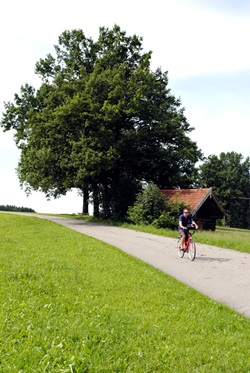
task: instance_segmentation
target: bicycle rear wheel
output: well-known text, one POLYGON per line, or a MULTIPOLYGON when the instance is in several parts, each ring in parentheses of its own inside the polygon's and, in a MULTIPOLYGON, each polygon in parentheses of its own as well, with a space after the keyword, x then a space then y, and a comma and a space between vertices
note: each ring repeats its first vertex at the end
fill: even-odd
POLYGON ((177 242, 178 248, 178 254, 181 259, 184 255, 184 250, 181 250, 180 243, 180 237, 177 242))
POLYGON ((195 259, 196 255, 196 246, 193 240, 191 240, 188 251, 190 260, 193 261, 195 259))

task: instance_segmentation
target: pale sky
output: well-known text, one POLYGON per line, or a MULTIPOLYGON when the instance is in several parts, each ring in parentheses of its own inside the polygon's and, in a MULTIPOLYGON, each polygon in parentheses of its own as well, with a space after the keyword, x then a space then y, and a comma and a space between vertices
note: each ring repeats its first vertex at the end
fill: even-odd
MULTIPOLYGON (((49 53, 54 54, 54 45, 58 44, 58 37, 64 30, 82 29, 86 36, 96 40, 99 32, 99 27, 105 26, 111 28, 116 24, 130 36, 135 34, 142 37, 145 52, 152 50, 152 69, 159 67, 164 71, 168 71, 169 87, 174 95, 181 98, 187 119, 194 130, 189 136, 195 141, 206 157, 212 154, 218 155, 222 152, 234 151, 243 155, 244 159, 250 155, 249 127, 250 89, 250 55, 249 46, 250 24, 250 0, 156 0, 149 2, 142 0, 128 0, 124 1, 110 0, 94 0, 90 1, 74 0, 45 0, 41 1, 27 0, 10 0, 1 3, 0 42, 1 51, 0 70, 0 113, 2 113, 4 101, 13 101, 14 94, 20 92, 20 87, 27 82, 37 88, 41 82, 34 73, 35 63, 49 53)), ((77 213, 82 211, 82 200, 75 191, 57 200, 47 201, 42 193, 33 192, 31 196, 26 197, 25 192, 21 190, 15 170, 17 166, 20 154, 15 145, 12 132, 3 133, 0 128, 0 170, 1 174, 0 193, 0 205, 12 205, 29 207, 38 212, 51 213, 77 213)))

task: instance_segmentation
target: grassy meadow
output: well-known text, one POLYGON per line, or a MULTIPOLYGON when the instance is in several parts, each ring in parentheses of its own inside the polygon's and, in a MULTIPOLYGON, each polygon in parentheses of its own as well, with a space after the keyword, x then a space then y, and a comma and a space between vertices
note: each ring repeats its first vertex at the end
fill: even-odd
POLYGON ((80 372, 123 372, 148 373, 161 372, 181 373, 250 372, 250 355, 249 351, 250 319, 249 319, 201 294, 151 266, 107 244, 83 235, 51 222, 33 217, 1 213, 0 246, 0 300, 1 304, 0 333, 0 372, 22 373, 47 372, 80 372))

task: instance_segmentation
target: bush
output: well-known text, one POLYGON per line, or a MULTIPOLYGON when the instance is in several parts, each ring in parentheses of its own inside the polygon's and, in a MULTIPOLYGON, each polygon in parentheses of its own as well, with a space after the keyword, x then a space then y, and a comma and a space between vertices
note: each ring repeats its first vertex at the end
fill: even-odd
POLYGON ((131 208, 130 206, 128 212, 129 220, 133 223, 139 225, 145 225, 151 224, 157 228, 162 228, 177 229, 179 217, 185 206, 183 202, 176 201, 172 203, 166 201, 162 195, 159 189, 154 183, 150 182, 146 187, 143 192, 138 194, 135 204, 131 208))
POLYGON ((167 202, 167 208, 159 217, 159 218, 154 221, 153 224, 156 228, 162 228, 177 229, 178 224, 179 220, 179 217, 185 206, 186 207, 184 202, 180 202, 177 200, 173 202, 167 202))
POLYGON ((159 188, 153 183, 149 181, 149 183, 143 191, 143 192, 138 194, 134 206, 128 208, 128 216, 130 221, 135 224, 151 224, 157 219, 158 219, 162 212, 166 210, 167 206, 165 201, 163 197, 160 192, 159 188))
POLYGON ((163 211, 159 218, 154 220, 153 225, 154 226, 157 228, 162 228, 177 229, 178 223, 178 217, 173 215, 171 211, 163 211))

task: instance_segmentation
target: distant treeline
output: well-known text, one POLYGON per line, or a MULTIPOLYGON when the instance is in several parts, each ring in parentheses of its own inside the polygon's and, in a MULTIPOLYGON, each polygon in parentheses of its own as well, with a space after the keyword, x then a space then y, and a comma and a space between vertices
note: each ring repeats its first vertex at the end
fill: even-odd
POLYGON ((36 211, 32 209, 27 207, 19 207, 12 205, 0 205, 0 211, 7 211, 24 212, 34 212, 36 211))

